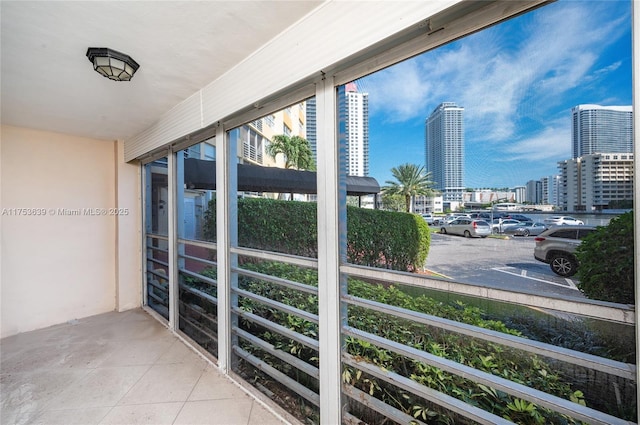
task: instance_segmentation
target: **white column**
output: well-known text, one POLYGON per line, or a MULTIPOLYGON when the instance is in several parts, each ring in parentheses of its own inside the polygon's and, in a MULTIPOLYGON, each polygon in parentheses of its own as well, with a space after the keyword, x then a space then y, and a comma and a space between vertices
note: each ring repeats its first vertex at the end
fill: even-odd
POLYGON ((320 424, 331 425, 341 423, 341 325, 342 317, 340 296, 343 285, 339 269, 343 247, 346 243, 346 211, 344 191, 344 178, 341 185, 340 170, 340 145, 337 128, 337 98, 333 78, 327 78, 319 82, 316 91, 317 117, 317 188, 318 200, 317 204, 318 224, 318 282, 320 362, 320 424))
POLYGON ((143 303, 142 295, 146 290, 141 292, 139 281, 140 272, 143 267, 142 258, 139 254, 142 246, 144 229, 142 225, 144 217, 140 195, 141 168, 139 164, 129 164, 124 161, 124 143, 116 140, 115 145, 116 200, 114 205, 118 210, 116 218, 116 311, 123 311, 138 307, 143 303))
MULTIPOLYGON (((638 307, 640 299, 640 245, 640 216, 638 209, 640 202, 640 186, 639 182, 640 170, 639 162, 640 158, 639 154, 640 150, 638 143, 640 142, 637 136, 640 126, 640 115, 638 109, 640 102, 640 91, 637 86, 640 82, 640 6, 637 1, 632 1, 632 93, 633 115, 633 135, 634 157, 634 219, 635 259, 634 263, 635 275, 635 303, 638 307)), ((637 359, 636 364, 640 361, 640 315, 637 310, 635 315, 636 343, 636 355, 637 359)), ((636 382, 640 382, 640 368, 637 368, 636 382)), ((640 423, 640 410, 635 422, 640 423)), ((640 392, 638 392, 637 400, 640 404, 640 392)))
POLYGON ((231 327, 233 323, 231 309, 237 299, 232 294, 231 289, 236 281, 232 275, 231 268, 236 262, 236 255, 231 253, 230 248, 237 245, 237 151, 236 144, 228 136, 224 128, 220 126, 216 133, 216 203, 217 225, 217 257, 218 267, 217 271, 218 283, 217 291, 218 307, 218 366, 222 372, 227 373, 231 372, 232 342, 231 327))
POLYGON ((177 229, 178 207, 177 197, 176 166, 176 152, 170 151, 168 158, 168 178, 168 244, 169 256, 168 254, 169 264, 169 328, 175 331, 178 329, 178 272, 177 229))

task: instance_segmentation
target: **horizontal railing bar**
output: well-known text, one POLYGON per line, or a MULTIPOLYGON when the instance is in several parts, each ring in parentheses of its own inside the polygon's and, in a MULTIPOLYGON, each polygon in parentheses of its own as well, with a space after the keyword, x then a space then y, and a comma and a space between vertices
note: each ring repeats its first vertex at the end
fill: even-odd
POLYGON ((163 240, 168 241, 168 236, 150 233, 145 233, 145 237, 158 240, 163 240))
POLYGON ((209 301, 215 305, 217 305, 217 298, 209 294, 195 288, 182 284, 181 285, 180 283, 179 288, 187 291, 193 294, 205 299, 209 301))
POLYGON ((346 295, 341 298, 347 303, 389 314, 394 316, 446 330, 492 342, 559 360, 635 381, 637 369, 635 365, 620 362, 552 345, 466 324, 459 322, 401 308, 378 302, 346 295))
POLYGON ((146 249, 148 249, 164 253, 167 253, 168 255, 168 249, 164 248, 156 247, 148 245, 147 244, 146 249))
POLYGON ((254 258, 274 261, 286 263, 314 269, 317 269, 318 265, 317 259, 312 259, 312 258, 264 251, 250 248, 233 247, 229 249, 233 253, 254 258))
POLYGON ((154 293, 153 292, 149 292, 148 295, 149 296, 162 305, 167 306, 167 305, 166 301, 165 301, 154 293))
POLYGON ((417 382, 398 374, 364 361, 357 361, 353 356, 343 352, 343 362, 376 377, 425 399, 446 409, 461 415, 481 424, 492 425, 505 424, 511 424, 513 423, 484 410, 466 403, 463 401, 426 386, 422 385, 417 382))
POLYGON ((217 345, 218 345, 218 340, 217 336, 210 334, 208 331, 201 327, 196 323, 190 320, 184 316, 179 314, 179 318, 183 320, 185 324, 187 324, 194 328, 201 333, 210 339, 217 345))
POLYGON ((342 388, 343 393, 354 400, 379 413, 391 420, 401 424, 421 425, 425 425, 424 422, 420 421, 412 416, 407 414, 364 392, 350 385, 343 383, 342 388))
POLYGON ((154 263, 159 264, 166 267, 169 267, 169 263, 164 261, 159 260, 152 257, 147 257, 146 260, 154 263))
POLYGON ((378 346, 436 367, 453 374, 488 386, 522 399, 527 400, 560 413, 566 414, 576 419, 598 425, 630 425, 630 422, 552 395, 535 389, 476 369, 414 348, 406 346, 360 330, 347 326, 343 328, 343 333, 372 343, 378 346))
POLYGON ((165 293, 166 294, 168 294, 168 289, 161 286, 159 283, 147 280, 147 284, 152 286, 157 289, 165 293))
POLYGON ((208 328, 215 329, 217 333, 217 317, 207 314, 193 307, 190 303, 180 300, 180 306, 186 313, 187 311, 198 316, 198 318, 206 321, 212 326, 208 326, 208 328))
MULTIPOLYGON (((162 279, 168 281, 168 276, 161 273, 157 272, 156 271, 147 269, 147 273, 153 275, 162 279)), ((164 289, 165 291, 167 290, 165 289, 164 289)))
POLYGON ((232 331, 237 335, 270 354, 291 365, 297 369, 318 380, 320 376, 318 368, 284 351, 277 349, 272 345, 256 336, 249 333, 233 325, 232 331))
POLYGON ((289 338, 317 351, 319 351, 319 341, 293 331, 283 326, 270 321, 254 314, 245 311, 237 307, 232 307, 232 312, 245 319, 258 324, 266 328, 289 338))
POLYGON ((217 262, 196 257, 184 254, 177 255, 181 258, 187 259, 199 262, 215 267, 217 267, 217 262))
POLYGON ((351 414, 351 413, 342 411, 342 421, 343 425, 362 425, 363 423, 360 419, 351 414))
POLYGON ((181 268, 179 270, 180 273, 193 277, 197 279, 205 282, 217 287, 217 280, 208 277, 188 270, 181 268))
POLYGON ((149 308, 161 316, 162 316, 163 319, 168 320, 169 311, 168 307, 162 304, 154 304, 148 303, 147 306, 149 308))
POLYGON ((213 242, 201 241, 192 240, 188 239, 178 238, 178 243, 181 243, 187 245, 196 246, 208 249, 217 250, 217 244, 213 242))
POLYGON ((237 288, 232 288, 232 292, 244 297, 258 302, 286 313, 291 314, 308 321, 317 324, 319 323, 318 315, 306 311, 271 299, 266 297, 255 294, 255 293, 237 288))
POLYGON ((633 305, 619 304, 589 300, 574 299, 570 300, 543 296, 533 293, 511 291, 471 284, 466 284, 432 278, 427 278, 414 273, 406 272, 385 270, 362 266, 350 265, 344 265, 340 267, 340 271, 350 276, 381 281, 389 283, 402 284, 441 291, 451 294, 456 294, 470 296, 497 301, 575 314, 580 316, 632 325, 635 325, 635 311, 633 305))
POLYGON ((302 284, 298 282, 276 277, 269 275, 249 270, 237 267, 231 267, 231 272, 236 272, 244 276, 250 277, 266 281, 277 284, 281 286, 296 290, 303 292, 318 295, 318 288, 310 285, 302 284))
POLYGON ((318 394, 314 392, 290 378, 286 375, 239 347, 234 344, 233 350, 239 357, 245 360, 260 370, 273 378, 278 382, 284 385, 313 404, 319 407, 320 398, 318 394))

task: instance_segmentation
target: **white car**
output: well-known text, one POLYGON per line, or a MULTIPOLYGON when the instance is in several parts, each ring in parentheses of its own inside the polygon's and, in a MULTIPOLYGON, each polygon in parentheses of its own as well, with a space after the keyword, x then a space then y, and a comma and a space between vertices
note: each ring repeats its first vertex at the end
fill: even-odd
POLYGON ((441 227, 440 233, 445 234, 451 234, 465 236, 466 238, 477 237, 485 238, 491 234, 491 227, 485 220, 472 219, 468 217, 458 217, 450 222, 442 224, 441 227))
POLYGON ((524 223, 517 220, 509 219, 505 219, 499 218, 492 221, 491 225, 492 233, 494 234, 503 233, 504 229, 510 226, 519 225, 524 225, 524 223))
POLYGON ((429 213, 424 213, 426 214, 422 214, 422 218, 425 220, 428 225, 433 225, 434 223, 434 218, 433 214, 429 213))
POLYGON ((569 216, 554 216, 550 218, 544 219, 544 223, 549 226, 566 225, 584 225, 584 222, 573 217, 569 216))

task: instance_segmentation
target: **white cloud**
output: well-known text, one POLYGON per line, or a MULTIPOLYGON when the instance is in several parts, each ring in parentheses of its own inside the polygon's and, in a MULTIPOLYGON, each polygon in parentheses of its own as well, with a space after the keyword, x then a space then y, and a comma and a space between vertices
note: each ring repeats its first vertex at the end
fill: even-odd
POLYGON ((516 140, 511 144, 505 148, 507 161, 525 162, 532 161, 555 161, 559 158, 571 158, 571 146, 568 142, 571 138, 571 132, 568 120, 560 119, 545 127, 540 131, 521 140, 516 140))
MULTIPOLYGON (((381 115, 386 122, 401 122, 418 119, 424 120, 436 105, 444 101, 452 101, 465 108, 465 124, 468 134, 484 142, 501 144, 512 140, 519 132, 519 120, 532 117, 538 121, 545 113, 545 109, 559 105, 566 93, 576 89, 590 77, 589 72, 597 73, 611 71, 621 64, 616 63, 599 70, 592 70, 601 51, 628 29, 618 21, 603 19, 611 2, 558 2, 509 23, 511 32, 496 27, 486 30, 363 79, 370 95, 370 109, 373 115, 381 115), (552 13, 545 13, 546 8, 556 8, 552 13)), ((550 127, 543 130, 544 138, 535 141, 554 149, 554 145, 543 140, 550 140, 550 127)), ((524 141, 516 144, 524 149, 528 145, 524 141)))

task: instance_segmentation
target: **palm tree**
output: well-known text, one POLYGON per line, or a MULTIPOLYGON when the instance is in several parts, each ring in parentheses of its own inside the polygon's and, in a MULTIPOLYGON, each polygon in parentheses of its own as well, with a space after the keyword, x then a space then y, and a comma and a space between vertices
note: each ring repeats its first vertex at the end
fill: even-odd
POLYGON ((438 192, 433 188, 434 183, 431 179, 431 173, 426 173, 424 167, 407 163, 391 169, 392 174, 396 181, 386 181, 387 186, 382 188, 383 194, 392 195, 402 195, 405 200, 405 204, 406 212, 411 212, 412 197, 419 195, 433 196, 438 192))
POLYGON ((271 141, 266 147, 265 152, 275 160, 277 154, 283 154, 285 161, 285 168, 289 169, 293 168, 301 170, 315 170, 315 164, 309 142, 304 138, 297 136, 290 137, 284 134, 274 136, 271 141))

